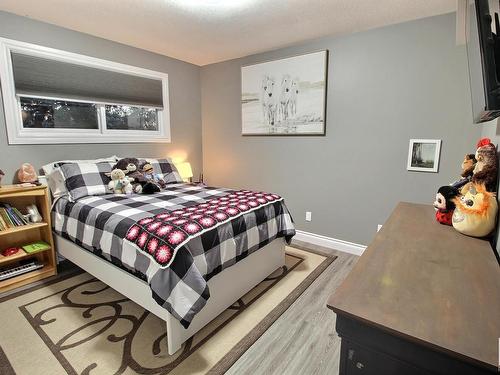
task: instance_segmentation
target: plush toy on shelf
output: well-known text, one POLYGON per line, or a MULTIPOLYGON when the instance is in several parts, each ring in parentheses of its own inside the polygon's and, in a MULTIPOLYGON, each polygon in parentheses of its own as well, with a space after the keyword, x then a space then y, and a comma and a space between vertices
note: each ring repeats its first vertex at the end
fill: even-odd
POLYGON ((455 208, 455 204, 452 199, 456 198, 459 194, 459 190, 452 186, 441 186, 436 195, 436 199, 433 205, 436 210, 436 219, 439 223, 452 226, 452 216, 455 208))
POLYGON ((133 188, 130 179, 126 176, 124 171, 120 169, 113 169, 110 174, 111 180, 108 185, 108 187, 113 193, 118 194, 133 194, 133 188))
POLYGON ((466 154, 463 161, 461 165, 462 171, 460 175, 460 179, 454 182, 450 185, 458 189, 459 189, 471 181, 473 175, 473 171, 477 161, 476 162, 475 154, 466 154))
POLYGON ((496 194, 488 191, 484 184, 479 184, 473 183, 465 195, 459 198, 452 199, 456 206, 452 218, 453 227, 459 232, 469 236, 478 237, 484 237, 490 234, 495 228, 498 207, 496 194))

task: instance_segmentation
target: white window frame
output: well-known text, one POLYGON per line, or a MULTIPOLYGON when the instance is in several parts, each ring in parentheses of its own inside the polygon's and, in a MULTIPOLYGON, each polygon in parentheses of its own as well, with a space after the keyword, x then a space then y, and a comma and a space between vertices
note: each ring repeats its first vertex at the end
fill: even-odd
MULTIPOLYGON (((57 144, 80 143, 171 143, 168 78, 168 74, 110 61, 37 45, 4 38, 0 38, 0 78, 8 138, 9 144, 57 144), (112 105, 118 103, 107 103, 45 96, 37 98, 97 104, 99 129, 24 128, 21 114, 20 96, 16 94, 11 56, 12 52, 20 53, 64 62, 147 78, 162 80, 162 90, 163 108, 158 110, 158 131, 146 130, 107 130, 106 126, 104 108, 105 104, 112 105)), ((37 96, 26 96, 22 97, 36 98, 37 96)))

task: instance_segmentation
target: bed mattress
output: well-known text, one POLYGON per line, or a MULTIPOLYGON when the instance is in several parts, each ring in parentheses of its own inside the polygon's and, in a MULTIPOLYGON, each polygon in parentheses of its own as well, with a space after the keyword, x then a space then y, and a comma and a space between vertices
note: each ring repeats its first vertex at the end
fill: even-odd
POLYGON ((194 210, 233 195, 235 191, 230 189, 209 187, 189 184, 174 184, 168 186, 166 190, 150 195, 112 195, 88 196, 72 202, 64 196, 54 202, 52 223, 55 233, 73 242, 83 248, 124 269, 147 282, 151 287, 153 299, 179 320, 184 327, 188 327, 193 318, 203 307, 210 296, 207 280, 279 237, 284 237, 288 242, 295 233, 293 221, 283 199, 276 199, 247 212, 242 211, 209 230, 205 230, 191 236, 177 249, 175 257, 167 267, 161 264, 135 243, 127 239, 131 229, 143 222, 184 210, 194 210))

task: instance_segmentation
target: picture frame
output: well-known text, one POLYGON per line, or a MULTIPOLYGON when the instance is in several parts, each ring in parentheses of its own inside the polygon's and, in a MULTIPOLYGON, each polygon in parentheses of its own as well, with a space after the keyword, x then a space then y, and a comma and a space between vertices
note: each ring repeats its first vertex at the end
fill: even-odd
POLYGON ((324 136, 326 132, 326 112, 328 77, 328 49, 314 52, 291 56, 275 60, 266 61, 241 67, 241 102, 242 136, 324 136))
POLYGON ((410 139, 407 164, 407 170, 412 171, 426 172, 437 173, 439 169, 440 154, 441 146, 441 140, 433 139, 410 139))

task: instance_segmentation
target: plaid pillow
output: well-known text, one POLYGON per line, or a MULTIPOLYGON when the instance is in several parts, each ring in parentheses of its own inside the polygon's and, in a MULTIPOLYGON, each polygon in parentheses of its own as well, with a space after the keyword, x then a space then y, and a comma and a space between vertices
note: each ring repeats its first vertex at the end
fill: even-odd
POLYGON ((108 184, 111 179, 107 174, 110 173, 115 162, 103 162, 99 163, 61 163, 59 166, 63 175, 65 180, 65 184, 69 194, 70 200, 73 201, 86 196, 97 195, 103 195, 109 193, 108 184))
POLYGON ((146 160, 152 165, 154 174, 162 174, 164 179, 167 184, 174 183, 182 183, 183 181, 178 171, 173 162, 169 158, 165 159, 151 159, 147 158, 146 160))
POLYGON ((61 165, 71 163, 90 163, 113 162, 117 162, 117 156, 111 156, 107 158, 94 159, 88 160, 68 160, 51 162, 41 167, 44 173, 47 178, 47 182, 50 190, 54 199, 58 197, 68 195, 64 179, 64 177, 61 172, 60 167, 61 165))

